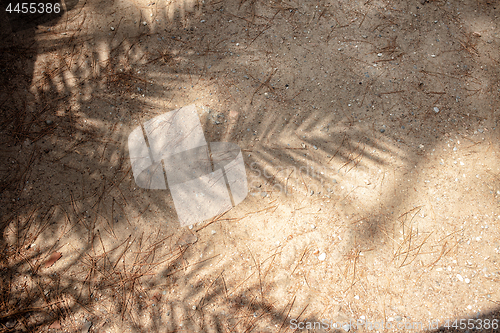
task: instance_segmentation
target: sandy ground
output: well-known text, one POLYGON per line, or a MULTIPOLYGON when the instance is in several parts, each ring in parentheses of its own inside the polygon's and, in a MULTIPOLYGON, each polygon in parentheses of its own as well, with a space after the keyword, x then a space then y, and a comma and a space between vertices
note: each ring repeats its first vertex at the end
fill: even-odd
POLYGON ((500 5, 494 1, 216 1, 78 1, 64 4, 61 14, 48 19, 1 13, 0 104, 2 111, 0 134, 1 293, 0 332, 315 332, 470 331, 498 331, 500 302, 500 127, 500 5), (228 141, 242 147, 250 192, 244 201, 223 215, 190 227, 180 227, 169 190, 143 190, 134 183, 126 140, 134 128, 157 115, 191 104, 196 105, 207 141, 228 141))

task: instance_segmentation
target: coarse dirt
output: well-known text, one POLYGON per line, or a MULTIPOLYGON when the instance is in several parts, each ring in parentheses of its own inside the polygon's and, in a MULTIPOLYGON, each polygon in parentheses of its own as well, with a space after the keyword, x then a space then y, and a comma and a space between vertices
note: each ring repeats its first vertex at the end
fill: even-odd
POLYGON ((0 47, 0 191, 1 263, 0 332, 370 332, 499 331, 500 319, 500 3, 486 0, 443 1, 251 0, 232 1, 77 0, 62 4, 63 12, 49 19, 5 12, 7 2, 2 4, 0 47), (157 115, 192 104, 197 106, 207 142, 235 142, 243 151, 249 189, 248 198, 225 214, 191 227, 180 227, 169 190, 146 190, 135 185, 126 140, 133 129, 157 115))

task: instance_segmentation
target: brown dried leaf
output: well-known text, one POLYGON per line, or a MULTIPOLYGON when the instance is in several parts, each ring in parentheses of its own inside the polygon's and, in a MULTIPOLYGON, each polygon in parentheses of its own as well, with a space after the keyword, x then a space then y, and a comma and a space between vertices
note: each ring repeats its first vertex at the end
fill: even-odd
POLYGON ((62 254, 59 252, 53 252, 45 263, 45 268, 51 267, 54 263, 62 257, 62 254))

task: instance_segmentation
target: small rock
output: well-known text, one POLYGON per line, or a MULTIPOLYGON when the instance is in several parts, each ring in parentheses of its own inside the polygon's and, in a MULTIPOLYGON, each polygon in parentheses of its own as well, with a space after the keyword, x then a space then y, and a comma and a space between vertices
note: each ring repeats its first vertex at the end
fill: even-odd
POLYGON ((398 315, 397 317, 396 315, 394 319, 399 322, 402 321, 402 317, 398 315))
POLYGON ((359 295, 355 295, 354 298, 354 299, 359 300, 360 299, 359 295))
POLYGON ((470 279, 469 278, 465 278, 464 281, 467 285, 468 284, 470 283, 470 279))
POLYGON ((457 274, 456 277, 457 277, 459 281, 463 282, 463 277, 459 274, 457 274))
POLYGON ((322 252, 324 253, 322 253, 318 256, 318 260, 323 261, 326 259, 326 253, 322 252))
POLYGON ((435 107, 433 108, 434 112, 438 113, 440 111, 438 107, 435 107))
POLYGON ((385 132, 385 129, 380 129, 380 132, 383 133, 385 132))
POLYGON ((215 235, 216 233, 215 229, 214 231, 213 229, 211 232, 212 235, 215 235))
POLYGON ((382 53, 378 53, 377 55, 378 57, 382 57, 383 54, 382 53))
POLYGON ((142 26, 146 26, 147 24, 147 22, 145 21, 141 23, 144 25, 142 26))
POLYGON ((342 328, 345 332, 349 332, 351 328, 349 324, 344 324, 342 327, 342 328))
POLYGON ((112 31, 115 31, 115 28, 114 27, 110 27, 111 32, 112 31))
POLYGON ((53 124, 53 121, 51 120, 46 120, 45 123, 50 126, 51 125, 53 124))

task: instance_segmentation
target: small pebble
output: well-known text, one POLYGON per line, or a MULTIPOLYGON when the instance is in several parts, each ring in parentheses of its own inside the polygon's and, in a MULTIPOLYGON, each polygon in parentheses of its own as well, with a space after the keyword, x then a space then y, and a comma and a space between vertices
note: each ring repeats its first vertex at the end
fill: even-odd
POLYGON ((380 132, 383 133, 385 132, 385 129, 380 129, 380 132))
POLYGON ((345 332, 349 332, 351 327, 350 326, 349 324, 344 324, 342 327, 342 328, 345 332))
POLYGON ((111 32, 112 31, 115 31, 115 28, 114 27, 110 27, 111 32))
POLYGON ((323 261, 326 259, 326 253, 322 252, 324 253, 322 253, 318 256, 318 260, 323 261))
POLYGON ((463 278, 460 274, 457 274, 456 277, 457 277, 459 281, 463 282, 464 279, 463 278))
POLYGON ((440 111, 438 107, 435 107, 433 108, 434 112, 438 113, 440 111))
POLYGON ((53 121, 51 120, 47 120, 44 122, 48 125, 52 125, 53 123, 53 121))

